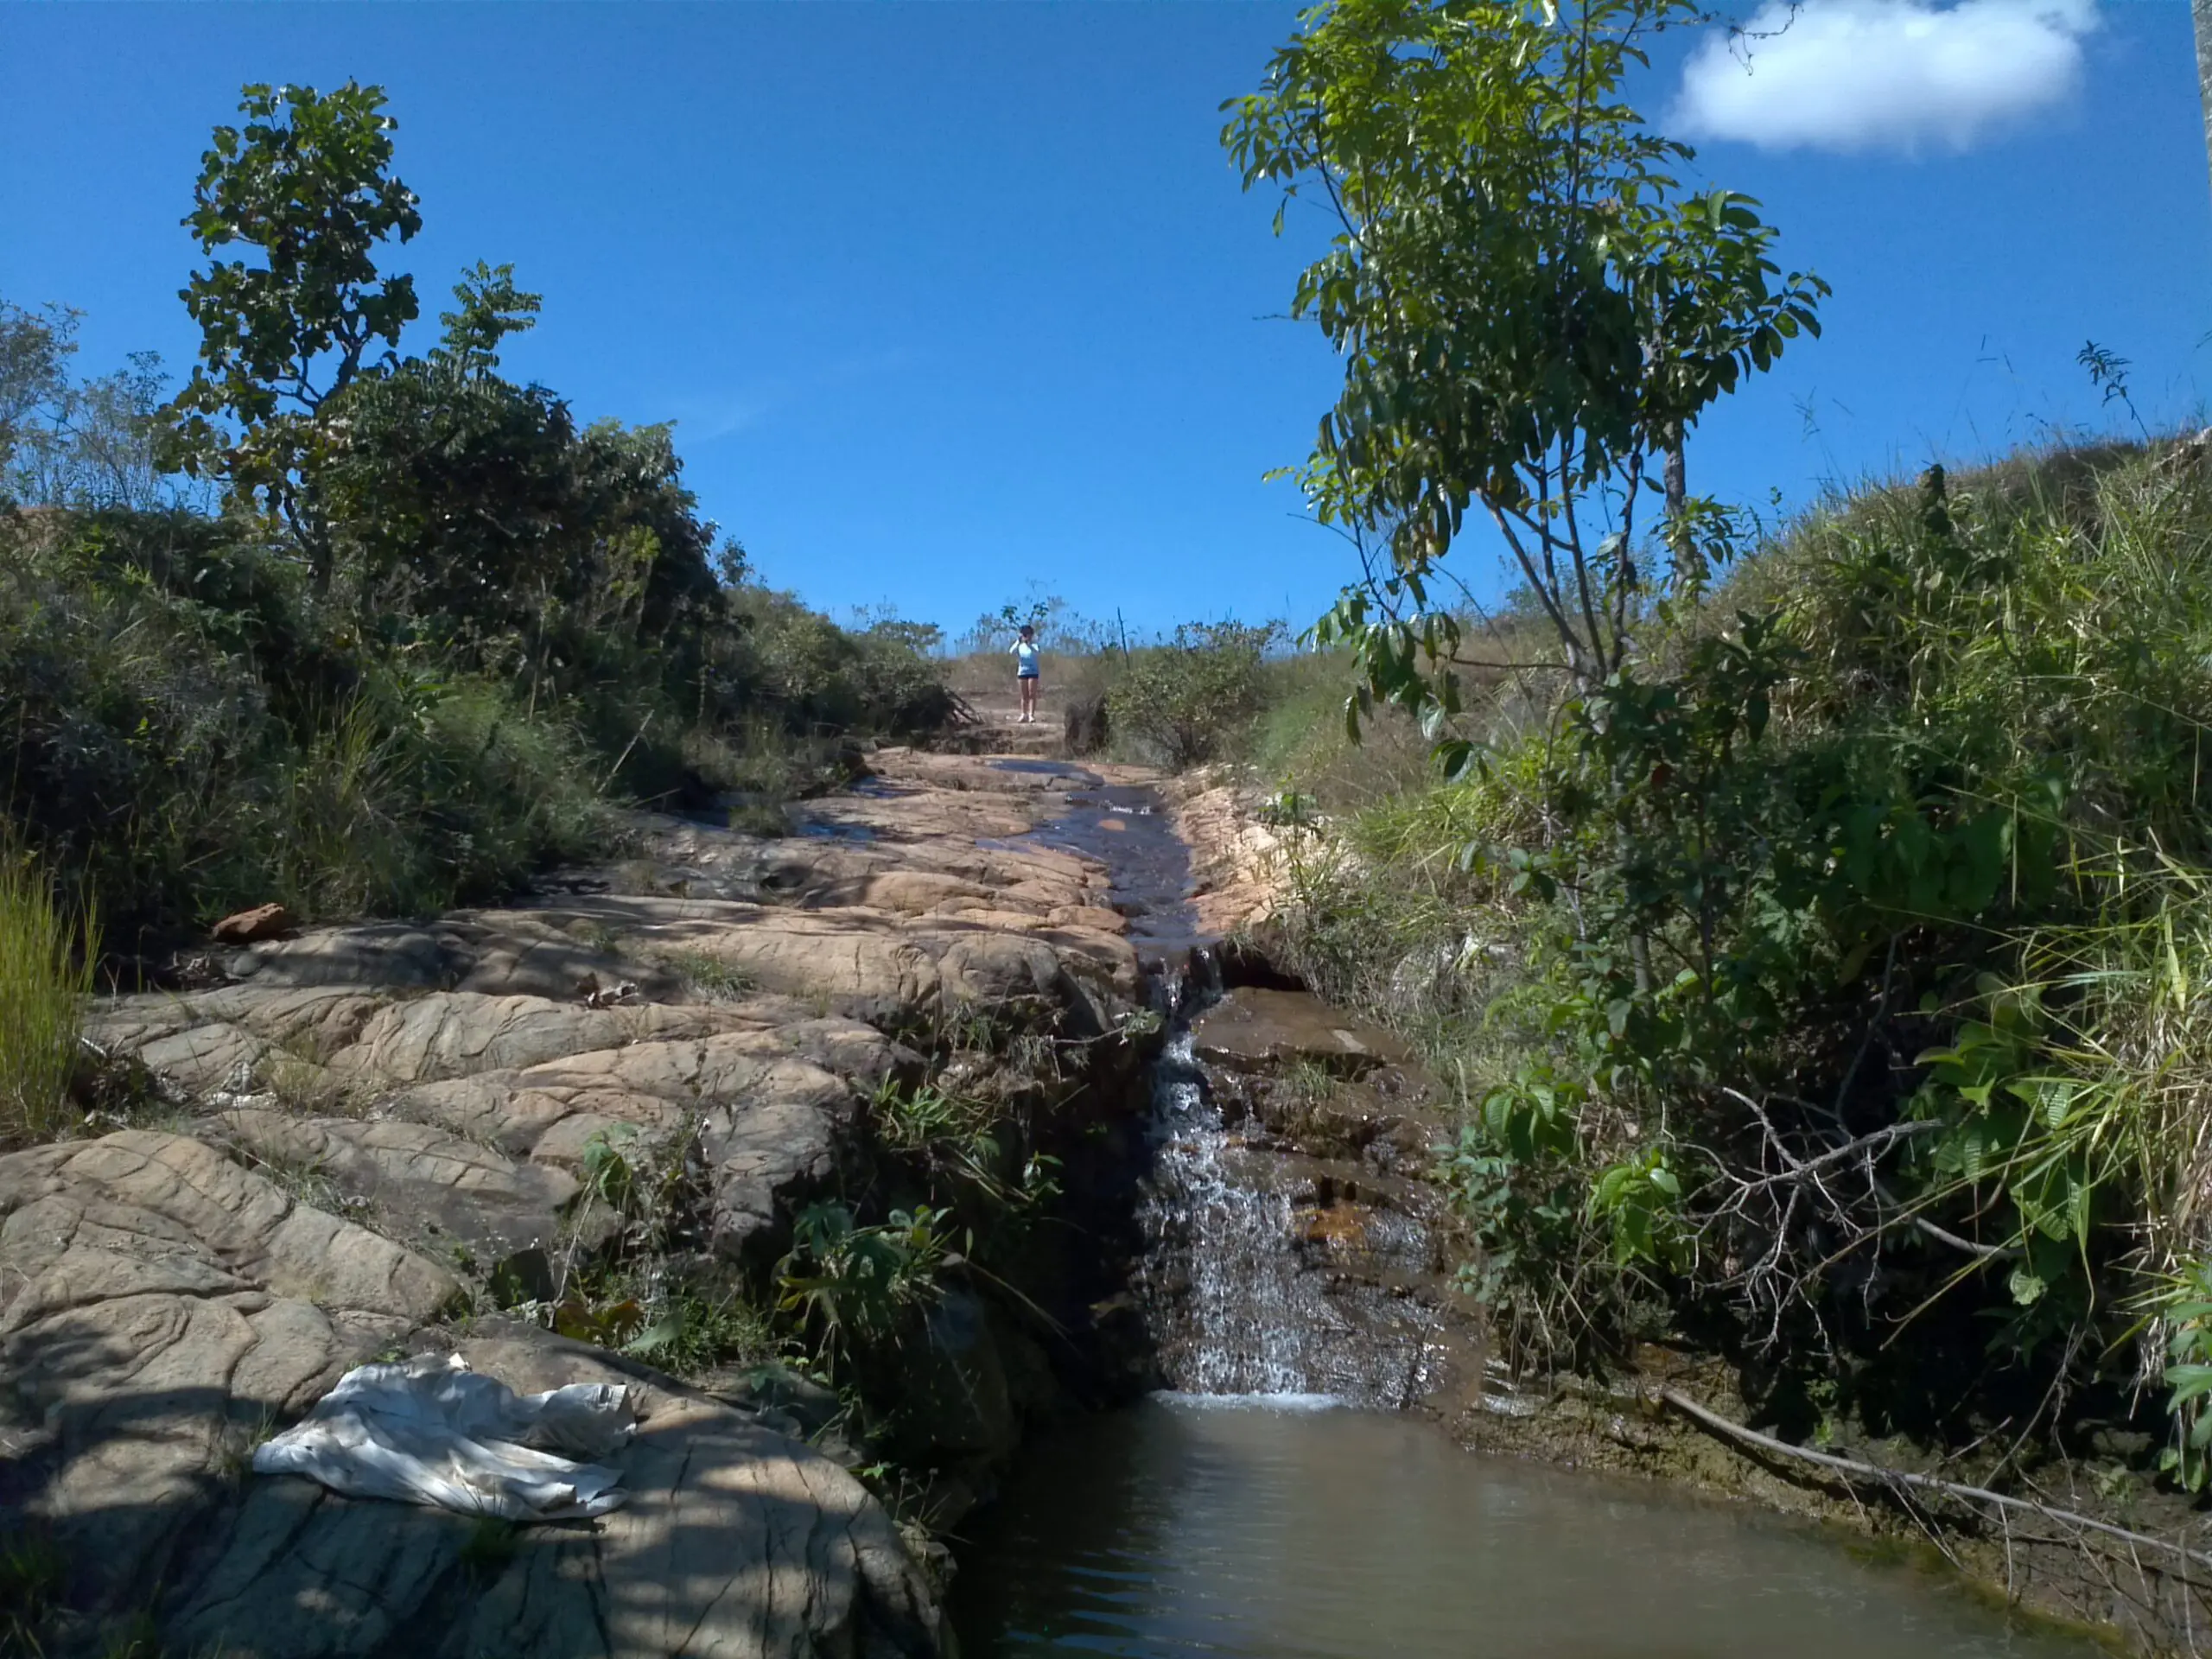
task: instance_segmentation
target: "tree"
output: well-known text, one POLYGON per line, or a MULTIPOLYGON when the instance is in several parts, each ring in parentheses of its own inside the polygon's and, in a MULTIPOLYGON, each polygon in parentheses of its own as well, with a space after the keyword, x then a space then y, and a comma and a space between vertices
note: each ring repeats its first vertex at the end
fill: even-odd
POLYGON ((82 381, 68 373, 79 313, 51 304, 35 313, 0 302, 0 494, 41 505, 149 510, 161 504, 166 493, 160 458, 163 374, 158 353, 130 353, 127 369, 82 381))
POLYGON ((447 644, 474 662, 527 661, 534 681, 556 677, 588 633, 637 642, 661 639, 687 609, 715 604, 710 527, 699 522, 666 426, 626 429, 607 421, 580 430, 565 404, 544 387, 517 385, 450 348, 359 378, 325 404, 326 435, 304 463, 301 488, 327 525, 337 598, 373 626, 404 626, 447 644))
POLYGON ((213 258, 181 293, 203 334, 198 367, 175 404, 180 422, 177 457, 194 475, 213 477, 283 515, 308 554, 318 589, 329 581, 328 543, 312 507, 294 487, 300 463, 317 438, 315 415, 353 381, 378 342, 391 351, 418 310, 411 276, 379 277, 374 251, 387 237, 408 241, 422 224, 414 194, 389 174, 396 122, 384 113, 383 91, 351 81, 326 96, 309 87, 248 85, 242 92, 242 125, 217 127, 195 188, 195 210, 184 219, 206 253, 238 245, 254 251, 258 260, 213 258))
POLYGON ((77 350, 73 337, 79 313, 51 304, 35 313, 0 300, 0 480, 13 487, 28 467, 39 461, 51 410, 67 386, 67 359, 77 350))
MULTIPOLYGON (((1287 199, 1319 200, 1338 226, 1330 251, 1300 275, 1291 314, 1318 324, 1345 359, 1344 385, 1299 477, 1314 516, 1353 537, 1368 567, 1316 632, 1358 651, 1373 695, 1446 716, 1455 709, 1459 624, 1431 594, 1457 580, 1442 563, 1471 511, 1494 525, 1554 632, 1578 684, 1600 683, 1627 660, 1630 622, 1656 585, 1638 560, 1642 498, 1666 493, 1665 460, 1707 407, 1817 324, 1818 278, 1778 273, 1756 203, 1731 191, 1687 194, 1671 173, 1692 151, 1650 130, 1621 93, 1653 32, 1699 16, 1688 0, 1325 0, 1274 59, 1260 92, 1230 102, 1224 138, 1249 188, 1275 184, 1287 199)), ((1666 531, 1672 578, 1699 581, 1719 508, 1685 497, 1666 531)))
POLYGON ((466 271, 453 290, 459 309, 440 314, 445 330, 441 353, 462 373, 480 378, 498 367, 499 344, 509 335, 534 328, 543 296, 518 289, 512 263, 493 266, 481 260, 466 271))

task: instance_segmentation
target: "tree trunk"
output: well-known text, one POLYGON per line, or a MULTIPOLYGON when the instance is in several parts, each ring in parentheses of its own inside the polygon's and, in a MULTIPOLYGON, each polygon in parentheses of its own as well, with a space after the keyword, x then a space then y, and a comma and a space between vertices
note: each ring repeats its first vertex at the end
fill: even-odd
MULTIPOLYGON (((1687 500, 1685 436, 1682 423, 1677 420, 1668 429, 1665 443, 1663 479, 1666 536, 1674 577, 1679 583, 1686 575, 1700 586, 1705 572, 1688 569, 1688 562, 1694 556, 1690 547, 1686 518, 1687 500)), ((2196 3, 2212 8, 2212 0, 2195 0, 2196 3)))
POLYGON ((2212 0, 2192 0, 2192 16, 2201 97, 2207 128, 2208 167, 2212 168, 2212 0))

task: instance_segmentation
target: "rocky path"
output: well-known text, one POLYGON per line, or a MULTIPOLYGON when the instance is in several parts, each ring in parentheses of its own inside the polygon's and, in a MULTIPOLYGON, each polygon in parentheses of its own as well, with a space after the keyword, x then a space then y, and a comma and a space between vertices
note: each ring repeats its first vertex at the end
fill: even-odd
POLYGON ((115 1069, 143 1068, 157 1100, 70 1141, 0 1157, 0 1513, 13 1521, 0 1601, 54 1653, 112 1651, 118 1631, 151 1633, 168 1652, 286 1655, 932 1655, 943 1638, 933 1594, 882 1507, 785 1414, 691 1386, 493 1310, 550 1296, 564 1266, 619 1223, 585 1191, 605 1147, 690 1144, 704 1181, 696 1226, 703 1249, 758 1274, 787 1238, 791 1212, 867 1157, 871 1107, 888 1080, 912 1085, 966 1021, 991 1032, 962 1062, 966 1091, 1029 1087, 1020 1043, 1084 1055, 1115 1052, 1142 995, 1137 952, 1102 862, 1020 839, 1065 803, 1069 779, 971 758, 892 751, 859 791, 809 806, 790 837, 766 841, 671 817, 641 818, 626 858, 550 880, 536 899, 436 919, 320 930, 213 953, 197 988, 105 1001, 89 1029, 115 1069), (642 1431, 620 1459, 631 1502, 607 1520, 487 1535, 482 1523, 246 1472, 252 1448, 366 1358, 449 1351, 521 1390, 607 1378, 628 1383, 642 1431))

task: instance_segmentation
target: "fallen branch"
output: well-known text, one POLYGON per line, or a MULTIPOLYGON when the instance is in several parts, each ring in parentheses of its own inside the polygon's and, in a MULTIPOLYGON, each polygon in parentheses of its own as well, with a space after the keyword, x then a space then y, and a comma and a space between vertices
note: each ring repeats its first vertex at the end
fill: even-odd
POLYGON ((1908 1487, 2008 1510, 2021 1511, 2108 1536, 2130 1545, 2156 1549, 2205 1568, 2212 1568, 2212 1555, 2191 1549, 2180 1543, 2135 1532, 2045 1503, 1794 1446, 1731 1421, 1669 1388, 1658 1390, 1660 1401, 1721 1436, 1773 1454, 1806 1461, 1842 1474, 1895 1487, 1908 1487))

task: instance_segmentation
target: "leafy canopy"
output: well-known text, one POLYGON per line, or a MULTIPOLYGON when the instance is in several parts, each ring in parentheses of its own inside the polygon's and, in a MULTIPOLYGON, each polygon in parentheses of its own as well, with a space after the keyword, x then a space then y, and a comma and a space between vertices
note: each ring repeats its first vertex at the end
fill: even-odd
MULTIPOLYGON (((1319 201, 1338 226, 1329 251, 1300 275, 1291 314, 1317 323, 1345 359, 1344 386, 1298 476, 1318 519, 1386 543, 1322 631, 1359 647, 1381 692, 1403 702, 1448 701, 1458 626, 1428 601, 1432 578, 1471 510, 1495 525, 1585 683, 1601 679, 1624 659, 1627 623, 1647 582, 1633 556, 1641 497, 1658 488, 1649 462, 1748 373, 1770 367, 1789 338, 1816 330, 1817 278, 1778 273, 1756 203, 1731 191, 1686 194, 1674 174, 1692 150, 1649 130, 1621 93, 1651 34, 1700 17, 1689 0, 1325 0, 1274 59, 1259 92, 1230 102, 1224 139, 1249 188, 1280 186, 1287 200, 1319 201), (1414 645, 1445 683, 1433 688, 1416 670, 1414 645)), ((1693 551, 1688 533, 1676 537, 1678 564, 1693 551)))
POLYGON ((291 477, 315 442, 314 414, 354 380, 377 343, 392 350, 418 308, 411 276, 378 277, 374 250, 388 237, 408 241, 422 225, 415 194, 389 173, 394 126, 382 90, 350 82, 326 95, 308 87, 251 85, 243 89, 240 125, 216 127, 195 188, 195 209, 182 220, 207 254, 241 245, 251 257, 212 258, 180 294, 202 332, 199 365, 175 404, 180 423, 174 460, 193 475, 223 478, 243 494, 264 496, 312 545, 320 540, 312 515, 299 512, 291 477))
POLYGON ((391 347, 418 310, 410 276, 379 280, 372 251, 387 236, 408 241, 422 225, 416 198, 403 182, 388 176, 395 121, 383 113, 383 92, 350 81, 327 95, 308 87, 248 86, 240 106, 245 124, 215 128, 195 190, 195 208, 184 220, 206 252, 242 243, 260 255, 260 264, 217 258, 191 277, 181 296, 203 331, 200 366, 188 393, 197 407, 225 410, 249 425, 272 416, 287 399, 311 410, 358 373, 365 353, 378 340, 391 347))

